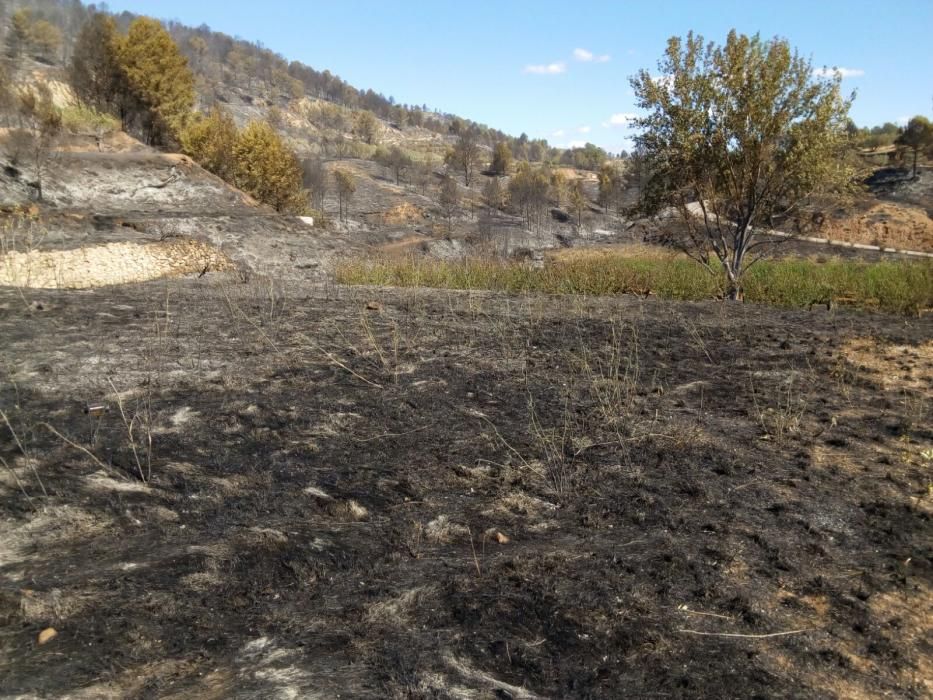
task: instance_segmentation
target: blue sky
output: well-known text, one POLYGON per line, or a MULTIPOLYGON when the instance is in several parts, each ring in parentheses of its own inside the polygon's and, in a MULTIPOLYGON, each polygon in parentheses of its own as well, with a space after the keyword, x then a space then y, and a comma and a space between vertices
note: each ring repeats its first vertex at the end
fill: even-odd
POLYGON ((516 134, 524 132, 562 146, 590 141, 615 152, 628 145, 624 115, 635 111, 628 78, 640 68, 654 69, 669 37, 694 30, 709 40, 723 42, 729 29, 785 38, 816 65, 845 68, 844 90, 858 93, 851 115, 859 125, 873 125, 933 111, 933 0, 902 0, 893 4, 855 0, 679 0, 594 2, 537 0, 533 2, 424 0, 308 0, 270 0, 242 2, 215 0, 113 0, 109 7, 210 28, 260 43, 292 60, 299 60, 317 69, 328 69, 359 88, 371 88, 404 103, 427 104, 516 134))

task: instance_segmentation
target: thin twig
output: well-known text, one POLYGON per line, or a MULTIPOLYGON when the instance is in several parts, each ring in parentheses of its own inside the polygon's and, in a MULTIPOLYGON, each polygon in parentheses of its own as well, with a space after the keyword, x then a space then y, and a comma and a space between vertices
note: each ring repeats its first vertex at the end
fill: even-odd
POLYGON ((10 472, 21 491, 24 497, 32 504, 32 499, 29 495, 21 481, 15 471, 6 461, 1 455, 0 457, 0 461, 10 472))
POLYGON ((473 540, 472 530, 467 527, 470 538, 471 549, 474 562, 477 572, 478 576, 481 576, 481 570, 479 560, 478 560, 473 540))
POLYGON ((110 472, 118 476, 122 479, 127 480, 125 475, 107 466, 88 449, 74 442, 59 432, 54 427, 47 423, 39 423, 43 426, 70 446, 83 452, 88 456, 99 466, 106 471, 110 472))
POLYGON ((405 432, 397 433, 385 433, 366 438, 358 438, 355 442, 362 443, 378 440, 385 438, 392 438, 405 436, 425 430, 436 425, 436 421, 405 432))
POLYGON ((128 441, 136 463, 141 482, 147 483, 147 479, 143 471, 135 444, 133 433, 133 429, 137 416, 134 416, 132 421, 128 421, 123 406, 122 399, 112 380, 108 378, 108 382, 112 389, 117 402, 121 417, 127 432, 128 441))
POLYGON ((735 618, 731 616, 713 613, 703 612, 690 609, 684 605, 677 608, 676 609, 681 612, 689 614, 712 617, 723 619, 731 620, 735 620, 735 618))
POLYGON ((27 460, 32 472, 36 479, 45 498, 49 496, 40 476, 34 462, 29 455, 19 438, 5 413, 0 408, 0 415, 11 433, 16 444, 22 454, 27 460))
POLYGON ((712 632, 708 632, 686 629, 678 629, 679 632, 697 635, 707 636, 739 638, 760 639, 787 636, 813 631, 815 628, 801 629, 781 632, 762 634, 721 633, 712 632))

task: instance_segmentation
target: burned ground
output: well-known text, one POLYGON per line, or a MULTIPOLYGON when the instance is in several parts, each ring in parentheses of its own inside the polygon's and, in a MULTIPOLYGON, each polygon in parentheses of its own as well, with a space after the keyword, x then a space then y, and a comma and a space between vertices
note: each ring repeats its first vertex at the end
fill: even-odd
POLYGON ((0 688, 13 697, 790 697, 924 697, 930 693, 930 380, 933 375, 933 327, 930 322, 844 312, 794 312, 715 303, 677 304, 631 298, 591 300, 282 284, 259 277, 210 276, 75 292, 0 290, 0 387, 3 508, 0 543, 0 688), (84 414, 87 402, 110 406, 98 419, 84 414), (49 626, 59 635, 40 647, 36 635, 49 626))

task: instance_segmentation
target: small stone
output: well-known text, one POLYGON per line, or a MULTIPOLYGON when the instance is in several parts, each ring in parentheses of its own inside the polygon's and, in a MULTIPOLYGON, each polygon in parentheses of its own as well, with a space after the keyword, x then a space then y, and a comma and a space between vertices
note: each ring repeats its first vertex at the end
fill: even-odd
POLYGON ((39 633, 38 638, 38 644, 43 645, 54 639, 58 634, 56 630, 52 626, 44 629, 39 633))

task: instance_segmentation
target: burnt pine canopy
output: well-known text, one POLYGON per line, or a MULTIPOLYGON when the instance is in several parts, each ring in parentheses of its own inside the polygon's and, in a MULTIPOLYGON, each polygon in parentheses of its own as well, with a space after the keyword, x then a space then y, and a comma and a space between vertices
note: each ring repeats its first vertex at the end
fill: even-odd
POLYGON ((741 297, 741 275, 758 257, 767 243, 755 236, 775 219, 792 214, 812 195, 844 186, 850 178, 844 161, 847 115, 853 97, 843 98, 840 91, 841 76, 825 77, 814 72, 811 63, 797 54, 783 38, 764 41, 757 35, 750 37, 731 31, 724 46, 705 43, 703 37, 689 33, 685 39, 671 37, 657 76, 643 70, 630 80, 639 106, 647 115, 634 120, 636 150, 643 159, 648 175, 643 194, 643 204, 649 213, 672 207, 681 213, 685 230, 674 237, 683 250, 714 272, 721 267, 727 279, 727 295, 733 299, 741 297))

